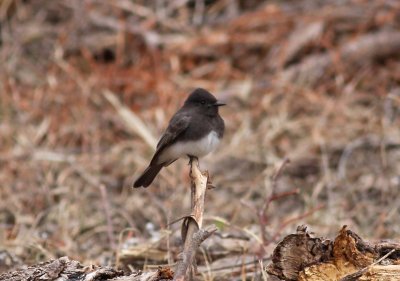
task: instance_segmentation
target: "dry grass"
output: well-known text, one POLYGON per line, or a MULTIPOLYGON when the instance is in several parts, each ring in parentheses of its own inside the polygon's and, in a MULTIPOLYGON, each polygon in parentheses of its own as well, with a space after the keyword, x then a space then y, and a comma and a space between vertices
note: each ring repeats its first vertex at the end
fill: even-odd
MULTIPOLYGON (((202 161, 201 166, 208 169, 217 188, 207 193, 205 224, 216 223, 220 233, 208 240, 199 261, 199 269, 205 280, 250 276, 260 273, 259 259, 268 257, 279 238, 300 224, 307 224, 320 234, 333 234, 345 223, 362 236, 372 238, 399 238, 400 136, 400 63, 398 54, 384 50, 359 58, 343 58, 340 53, 343 46, 366 35, 399 29, 400 5, 395 1, 348 1, 341 5, 329 0, 319 6, 313 1, 244 4, 239 1, 206 1, 204 8, 189 3, 202 1, 81 1, 16 1, 1 1, 0 14, 2 21, 0 90, 0 249, 10 253, 15 262, 30 264, 64 255, 88 263, 130 265, 135 269, 174 262, 179 252, 179 223, 168 224, 189 212, 189 185, 187 161, 181 160, 163 171, 149 189, 132 190, 131 182, 145 167, 153 151, 153 144, 192 87, 205 87, 230 104, 222 110, 227 129, 223 144, 218 152, 202 161), (321 72, 289 76, 289 72, 318 55, 333 57, 321 72), (276 182, 271 179, 286 157, 291 160, 276 182), (295 39, 304 30, 309 30, 306 40, 295 39), (265 205, 272 195, 291 193, 274 200, 265 205)), ((6 270, 15 265, 0 262, 1 269, 6 270)))

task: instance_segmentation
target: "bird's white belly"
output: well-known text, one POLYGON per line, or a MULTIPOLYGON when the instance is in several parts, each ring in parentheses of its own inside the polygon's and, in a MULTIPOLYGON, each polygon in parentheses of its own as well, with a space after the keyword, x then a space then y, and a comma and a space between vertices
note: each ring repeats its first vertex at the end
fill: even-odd
POLYGON ((165 150, 160 157, 158 162, 161 163, 190 155, 198 157, 202 157, 216 149, 220 141, 216 132, 212 130, 208 135, 197 141, 178 142, 174 144, 165 150))

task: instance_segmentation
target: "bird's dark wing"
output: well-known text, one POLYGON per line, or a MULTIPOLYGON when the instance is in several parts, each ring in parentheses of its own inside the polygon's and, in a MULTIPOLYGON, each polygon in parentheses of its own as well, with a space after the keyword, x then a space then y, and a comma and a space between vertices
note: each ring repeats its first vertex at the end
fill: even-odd
POLYGON ((190 123, 191 118, 187 113, 181 112, 183 113, 177 113, 171 120, 169 125, 157 145, 157 149, 151 161, 151 165, 156 164, 157 164, 157 160, 159 155, 163 150, 165 148, 173 143, 179 135, 185 131, 188 127, 190 123))

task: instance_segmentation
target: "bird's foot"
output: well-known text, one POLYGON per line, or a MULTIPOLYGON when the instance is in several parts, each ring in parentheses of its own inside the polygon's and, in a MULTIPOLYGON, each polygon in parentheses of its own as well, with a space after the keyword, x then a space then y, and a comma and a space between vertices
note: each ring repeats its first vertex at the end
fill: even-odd
POLYGON ((199 168, 199 160, 197 156, 187 155, 189 157, 189 161, 188 165, 190 165, 191 167, 193 160, 197 160, 198 166, 199 168))
POLYGON ((200 169, 199 164, 198 157, 190 155, 188 155, 189 159, 189 161, 188 165, 190 166, 190 170, 189 174, 192 179, 193 177, 192 169, 193 167, 193 161, 196 160, 197 160, 197 168, 200 169))

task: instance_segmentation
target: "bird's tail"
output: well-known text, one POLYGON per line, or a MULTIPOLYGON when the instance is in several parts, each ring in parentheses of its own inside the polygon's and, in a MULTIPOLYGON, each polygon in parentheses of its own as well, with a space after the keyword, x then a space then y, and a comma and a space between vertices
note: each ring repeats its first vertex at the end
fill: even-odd
POLYGON ((133 187, 136 188, 143 186, 144 187, 148 187, 153 181, 156 176, 162 168, 163 166, 163 164, 159 164, 157 165, 149 165, 147 168, 139 178, 134 182, 133 187))

